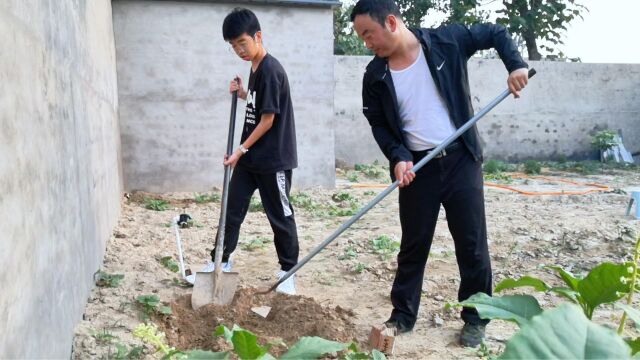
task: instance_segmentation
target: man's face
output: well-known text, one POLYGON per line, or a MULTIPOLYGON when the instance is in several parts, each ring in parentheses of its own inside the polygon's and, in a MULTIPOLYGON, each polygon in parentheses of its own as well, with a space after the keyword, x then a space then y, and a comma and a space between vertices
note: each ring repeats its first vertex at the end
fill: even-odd
POLYGON ((397 24, 394 16, 389 16, 385 22, 385 26, 382 25, 367 14, 362 14, 355 17, 353 25, 356 32, 361 39, 365 41, 365 46, 372 51, 379 57, 388 57, 393 51, 395 47, 395 41, 394 32, 397 28, 397 24))
POLYGON ((237 55, 245 61, 249 61, 255 57, 258 52, 261 41, 261 33, 259 30, 253 37, 245 33, 229 42, 232 48, 237 55))

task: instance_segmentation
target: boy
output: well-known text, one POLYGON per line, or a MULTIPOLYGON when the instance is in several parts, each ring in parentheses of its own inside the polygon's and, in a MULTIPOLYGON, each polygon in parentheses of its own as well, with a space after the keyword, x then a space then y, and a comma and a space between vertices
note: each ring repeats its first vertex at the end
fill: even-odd
MULTIPOLYGON (((297 159, 294 116, 286 72, 276 58, 268 54, 262 43, 262 33, 258 19, 252 11, 244 8, 235 8, 223 21, 223 37, 241 59, 251 62, 251 70, 246 91, 240 77, 230 83, 230 92, 238 91, 239 98, 246 100, 246 112, 240 146, 229 157, 225 155, 224 164, 234 168, 230 182, 223 255, 223 271, 231 271, 231 256, 237 245, 240 227, 246 215, 253 193, 258 189, 266 214, 274 233, 274 242, 282 271, 278 273, 279 279, 298 262, 299 249, 294 212, 289 199, 292 171, 297 165, 297 159)), ((294 275, 281 284, 275 291, 292 295, 296 293, 294 275)), ((214 271, 214 263, 209 263, 203 271, 214 271)), ((213 260, 215 249, 210 252, 213 260)))

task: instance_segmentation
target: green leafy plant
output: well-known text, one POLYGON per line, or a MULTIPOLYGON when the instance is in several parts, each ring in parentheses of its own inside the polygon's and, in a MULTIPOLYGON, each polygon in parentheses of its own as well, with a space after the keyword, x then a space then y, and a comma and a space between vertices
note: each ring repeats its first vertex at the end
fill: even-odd
POLYGON ((616 143, 615 139, 617 135, 617 132, 610 130, 602 130, 593 135, 592 139, 591 144, 593 148, 599 151, 605 151, 610 149, 614 147, 616 143))
POLYGON ((357 172, 348 172, 346 175, 347 180, 354 183, 358 183, 360 180, 357 172))
POLYGON ((147 319, 151 317, 155 313, 166 315, 171 315, 172 311, 170 307, 162 305, 160 299, 157 295, 142 295, 135 298, 140 305, 144 314, 143 318, 147 319))
POLYGON ((110 274, 100 270, 98 272, 98 276, 95 284, 99 287, 109 287, 113 288, 119 286, 124 278, 124 274, 110 274))
POLYGON ((161 199, 156 199, 146 198, 144 201, 144 207, 147 209, 157 211, 164 211, 168 209, 170 204, 166 201, 161 199))
POLYGON ((536 175, 541 173, 541 165, 538 161, 534 160, 529 160, 524 163, 524 170, 525 174, 532 175, 536 175))
POLYGON ((205 359, 209 360, 226 359, 230 359, 230 354, 227 352, 213 352, 200 350, 182 351, 170 346, 166 342, 166 337, 164 333, 158 330, 157 326, 154 324, 140 324, 134 329, 133 333, 134 337, 141 339, 145 343, 155 348, 157 354, 162 355, 162 360, 178 359, 193 360, 197 359, 201 360, 205 359))
POLYGON ((177 273, 179 270, 179 266, 177 262, 171 257, 173 256, 165 256, 161 258, 160 257, 159 261, 163 266, 173 272, 177 273))
POLYGON ((335 203, 330 206, 328 211, 329 215, 334 216, 351 216, 357 213, 360 207, 360 205, 357 199, 347 192, 341 191, 332 195, 332 199, 335 203))
POLYGON ((299 208, 315 213, 320 210, 320 204, 313 200, 309 194, 302 192, 291 194, 290 198, 291 204, 295 207, 299 208))
POLYGON ((501 161, 492 159, 491 160, 487 160, 483 165, 483 170, 485 174, 497 174, 508 171, 512 171, 511 167, 507 164, 501 161))
MULTIPOLYGON (((269 352, 269 345, 265 346, 259 345, 257 336, 248 330, 243 329, 236 325, 231 330, 222 325, 216 328, 215 335, 222 336, 233 345, 234 353, 241 359, 275 359, 269 352)), ((287 352, 280 356, 280 359, 316 359, 328 354, 334 353, 346 350, 350 346, 348 344, 332 341, 317 337, 303 337, 291 346, 287 352)))
POLYGON ((194 193, 194 198, 195 202, 199 204, 213 202, 218 202, 221 200, 221 196, 219 194, 215 193, 208 194, 204 193, 205 194, 194 193))
POLYGON ((374 252, 381 255, 384 259, 388 259, 394 255, 399 251, 400 247, 400 242, 393 239, 387 235, 381 235, 376 238, 371 240, 371 246, 374 252))
POLYGON ((637 238, 632 262, 617 264, 605 262, 596 266, 584 276, 576 276, 557 266, 547 267, 556 273, 566 286, 552 287, 540 279, 530 276, 525 276, 518 279, 505 279, 496 286, 495 292, 522 287, 529 287, 538 291, 554 293, 569 301, 549 310, 543 310, 532 295, 508 295, 491 297, 485 294, 476 294, 458 305, 475 307, 482 319, 499 319, 516 322, 521 330, 509 340, 504 352, 500 358, 514 359, 591 358, 628 358, 640 350, 640 337, 623 338, 624 326, 627 316, 637 324, 640 324, 640 312, 629 305, 633 302, 633 296, 638 290, 638 260, 640 260, 640 238, 637 238), (591 321, 595 310, 603 304, 613 304, 624 311, 621 318, 617 333, 601 325, 591 321), (626 296, 626 304, 616 303, 626 296))

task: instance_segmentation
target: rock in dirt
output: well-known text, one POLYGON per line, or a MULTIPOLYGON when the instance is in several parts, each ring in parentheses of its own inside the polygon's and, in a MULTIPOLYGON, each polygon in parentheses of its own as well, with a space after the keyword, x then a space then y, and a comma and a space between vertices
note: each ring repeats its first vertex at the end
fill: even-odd
POLYGON ((251 310, 258 315, 266 319, 271 310, 271 307, 269 306, 261 306, 257 307, 252 307, 251 310))

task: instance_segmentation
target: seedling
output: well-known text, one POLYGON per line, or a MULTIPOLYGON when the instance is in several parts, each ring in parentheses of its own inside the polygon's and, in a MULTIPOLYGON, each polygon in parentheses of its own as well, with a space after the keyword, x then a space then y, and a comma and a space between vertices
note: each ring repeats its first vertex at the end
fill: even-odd
POLYGON ((157 211, 164 211, 168 209, 170 204, 166 201, 161 199, 153 199, 147 198, 144 203, 144 207, 147 209, 157 211))
POLYGON ((179 272, 179 266, 177 262, 170 256, 163 256, 159 261, 164 267, 175 273, 179 272))
POLYGON ((386 235, 381 235, 371 241, 371 246, 375 253, 380 254, 383 259, 388 259, 398 252, 400 248, 400 243, 394 240, 390 237, 386 235))
POLYGON ((101 271, 98 272, 98 277, 96 281, 96 285, 100 287, 112 287, 110 288, 118 287, 124 278, 124 274, 111 274, 101 271))
POLYGON ((358 255, 358 254, 355 248, 351 245, 347 247, 346 247, 343 254, 339 256, 338 255, 338 260, 347 260, 356 258, 358 255))
POLYGON ((92 337, 97 341, 95 342, 99 345, 106 345, 110 344, 113 340, 117 339, 117 336, 113 335, 110 331, 105 328, 100 332, 92 332, 92 337))
POLYGON ((368 266, 366 264, 358 262, 358 263, 355 264, 353 268, 353 271, 359 274, 365 271, 366 270, 368 270, 368 266))
POLYGON ((160 304, 160 298, 156 295, 141 295, 136 298, 137 302, 141 305, 143 313, 143 319, 149 319, 152 315, 156 313, 166 315, 171 315, 172 311, 170 307, 166 306, 160 304))

